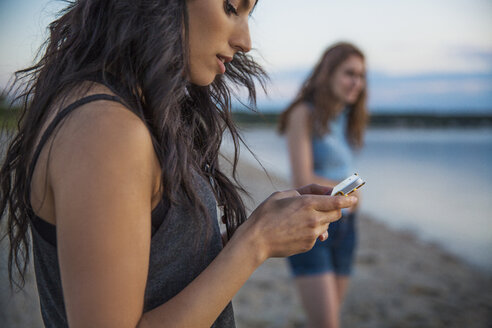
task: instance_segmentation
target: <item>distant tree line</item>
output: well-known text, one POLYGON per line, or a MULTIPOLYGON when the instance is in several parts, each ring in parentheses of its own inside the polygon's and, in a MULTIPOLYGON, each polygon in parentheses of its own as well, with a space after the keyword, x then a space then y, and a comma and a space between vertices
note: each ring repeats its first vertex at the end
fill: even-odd
MULTIPOLYGON (((469 114, 422 114, 424 113, 408 114, 373 113, 370 117, 369 127, 427 127, 431 128, 436 127, 476 127, 480 126, 487 127, 492 127, 492 113, 488 114, 469 114)), ((236 123, 243 125, 275 126, 278 123, 279 113, 273 113, 233 112, 233 117, 236 123)))
POLYGON ((18 116, 20 112, 18 108, 14 107, 11 107, 7 98, 5 92, 0 92, 0 129, 9 128, 15 127, 16 125, 18 116))
MULTIPOLYGON (((492 113, 476 115, 477 114, 427 114, 419 113, 413 114, 409 113, 401 114, 379 113, 375 113, 370 116, 369 126, 374 127, 433 127, 492 127, 492 113)), ((279 113, 259 113, 239 111, 235 111, 233 114, 234 121, 240 125, 265 126, 273 127, 277 125, 279 113)), ((0 127, 11 127, 15 126, 19 111, 17 108, 10 108, 8 101, 4 93, 0 93, 0 127)))

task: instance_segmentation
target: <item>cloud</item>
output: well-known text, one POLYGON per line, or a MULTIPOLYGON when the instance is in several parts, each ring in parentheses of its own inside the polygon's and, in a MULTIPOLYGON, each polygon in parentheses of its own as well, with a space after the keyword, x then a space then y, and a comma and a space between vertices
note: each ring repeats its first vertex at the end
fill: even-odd
MULTIPOLYGON (((385 109, 400 111, 419 109, 427 109, 453 112, 465 110, 485 111, 492 112, 492 69, 490 72, 478 73, 434 73, 403 75, 392 75, 373 70, 368 73, 369 95, 369 107, 375 111, 385 109)), ((297 93, 302 83, 309 73, 309 69, 294 69, 281 71, 272 74, 272 83, 269 88, 269 97, 260 94, 258 101, 260 109, 267 111, 276 111, 285 108, 297 93)))
POLYGON ((486 49, 488 48, 483 48, 467 46, 456 46, 452 48, 451 47, 450 52, 457 56, 470 60, 479 60, 487 63, 492 66, 492 48, 486 49))

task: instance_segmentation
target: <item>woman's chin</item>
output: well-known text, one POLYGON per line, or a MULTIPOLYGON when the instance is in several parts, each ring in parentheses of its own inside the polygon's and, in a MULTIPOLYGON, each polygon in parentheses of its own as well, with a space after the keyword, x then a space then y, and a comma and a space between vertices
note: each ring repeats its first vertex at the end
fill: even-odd
POLYGON ((346 104, 349 105, 353 105, 357 102, 358 96, 355 96, 351 97, 347 97, 345 101, 346 104))
POLYGON ((193 84, 197 86, 205 87, 211 85, 215 80, 217 78, 221 75, 219 74, 215 75, 215 74, 204 74, 200 76, 194 76, 188 77, 188 81, 193 84))

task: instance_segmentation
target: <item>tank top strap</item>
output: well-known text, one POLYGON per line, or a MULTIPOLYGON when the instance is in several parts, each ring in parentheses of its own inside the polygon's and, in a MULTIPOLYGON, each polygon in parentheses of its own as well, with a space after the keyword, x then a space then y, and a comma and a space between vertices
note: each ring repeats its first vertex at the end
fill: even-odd
POLYGON ((36 148, 30 163, 28 175, 27 180, 28 200, 30 196, 30 188, 32 176, 33 175, 36 163, 45 144, 56 127, 64 118, 74 110, 88 103, 100 100, 104 100, 118 102, 126 107, 122 100, 116 96, 105 94, 96 94, 84 97, 72 103, 59 112, 48 126, 41 138, 36 148))

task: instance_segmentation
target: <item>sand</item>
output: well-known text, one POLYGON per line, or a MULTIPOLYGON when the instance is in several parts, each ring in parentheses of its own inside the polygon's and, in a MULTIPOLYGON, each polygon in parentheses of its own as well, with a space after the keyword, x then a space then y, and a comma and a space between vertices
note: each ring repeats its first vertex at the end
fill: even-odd
MULTIPOLYGON (((355 269, 342 310, 342 327, 365 327, 370 328, 401 327, 492 327, 492 274, 479 271, 433 244, 423 242, 410 233, 392 230, 362 212, 358 218, 359 244, 356 259, 355 269)), ((255 272, 234 299, 236 319, 238 328, 283 327, 304 327, 305 317, 301 306, 285 259, 270 259, 255 272)), ((248 206, 253 207, 275 190, 283 190, 291 188, 287 182, 270 174, 271 181, 259 168, 247 163, 241 163, 239 169, 240 177, 253 199, 249 201, 248 206)))
MULTIPOLYGON (((403 327, 492 327, 492 274, 480 271, 432 244, 423 242, 410 233, 392 230, 362 212, 358 219, 359 237, 359 247, 356 258, 355 270, 342 311, 342 327, 403 327)), ((303 327, 305 320, 304 312, 297 296, 285 259, 270 259, 257 269, 233 300, 238 328, 285 327, 303 327)), ((0 254, 0 327, 42 327, 32 268, 28 276, 26 288, 19 294, 10 294, 7 277, 5 243, 3 241, 0 254)), ((289 189, 289 183, 272 175, 271 180, 255 166, 242 161, 239 168, 241 181, 253 197, 245 200, 250 210, 274 191, 289 189)))

